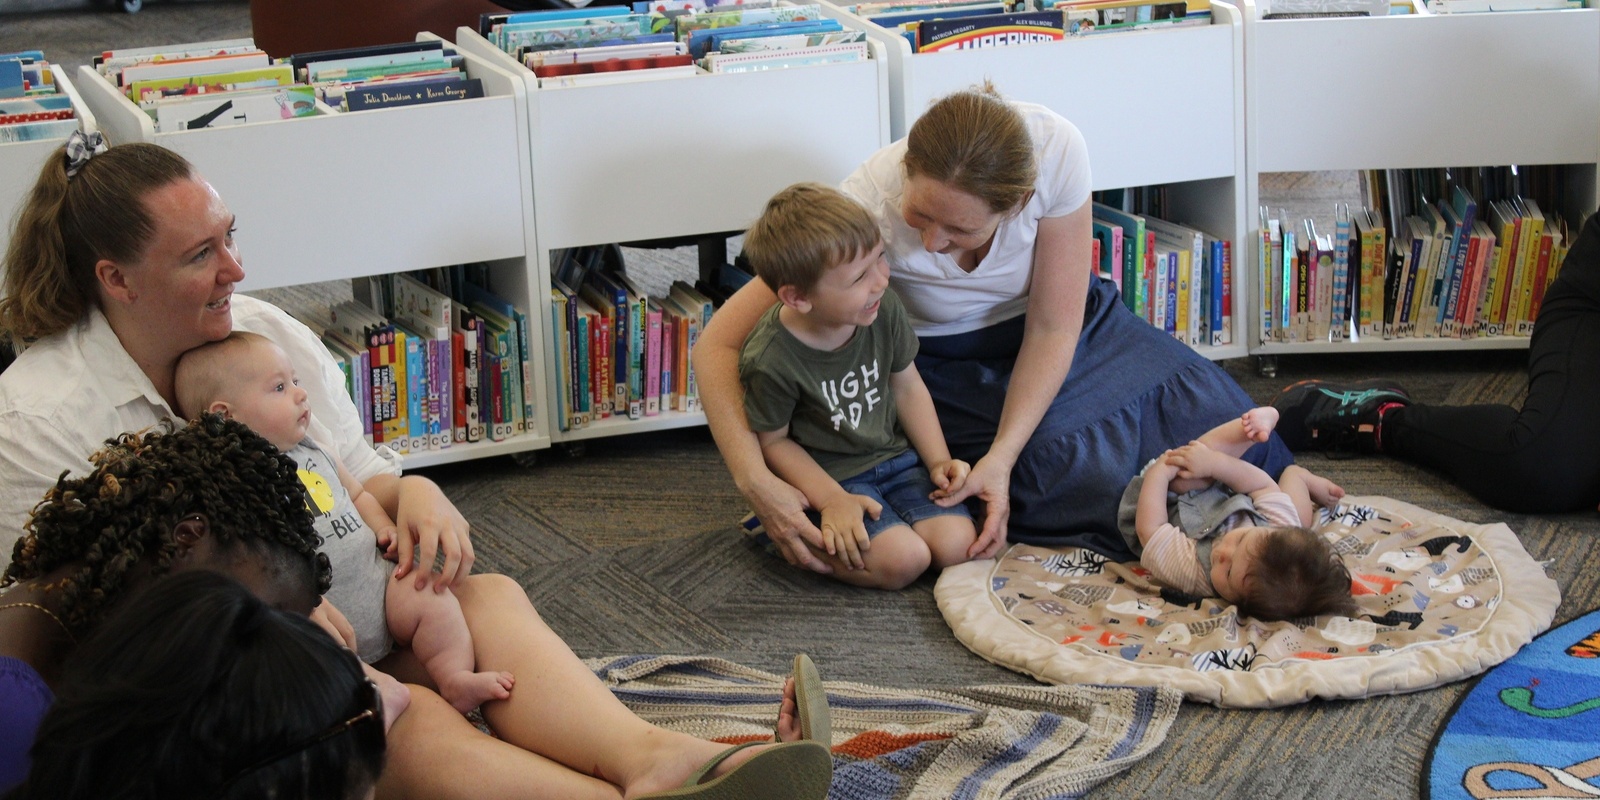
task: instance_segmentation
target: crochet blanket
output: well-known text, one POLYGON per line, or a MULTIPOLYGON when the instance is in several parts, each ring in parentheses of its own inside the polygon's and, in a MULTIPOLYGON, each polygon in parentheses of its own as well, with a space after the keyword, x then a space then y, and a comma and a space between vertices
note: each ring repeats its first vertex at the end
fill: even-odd
MULTIPOLYGON (((989 685, 954 689, 896 689, 839 681, 826 681, 832 721, 835 775, 830 798, 1076 798, 1160 746, 1181 705, 1182 694, 1166 687, 1142 687, 989 685)), ((683 656, 626 656, 586 661, 622 702, 644 719, 666 728, 730 744, 771 737, 784 677, 719 659, 683 656)))

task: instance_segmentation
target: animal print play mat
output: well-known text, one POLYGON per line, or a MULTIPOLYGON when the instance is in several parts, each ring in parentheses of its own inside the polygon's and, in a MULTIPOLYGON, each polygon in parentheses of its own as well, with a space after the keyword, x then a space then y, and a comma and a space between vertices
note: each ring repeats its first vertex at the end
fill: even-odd
POLYGON ((1383 497, 1348 498, 1334 513, 1324 509, 1318 529, 1347 560, 1360 613, 1354 618, 1331 616, 1267 623, 1239 617, 1231 603, 1182 595, 1155 582, 1138 563, 1115 563, 1089 550, 1014 545, 999 558, 946 568, 935 589, 940 608, 959 640, 984 658, 1047 682, 1173 686, 1191 699, 1228 707, 1269 707, 1322 698, 1355 698, 1420 690, 1475 675, 1511 656, 1549 625, 1560 599, 1557 588, 1505 524, 1475 525, 1383 497))

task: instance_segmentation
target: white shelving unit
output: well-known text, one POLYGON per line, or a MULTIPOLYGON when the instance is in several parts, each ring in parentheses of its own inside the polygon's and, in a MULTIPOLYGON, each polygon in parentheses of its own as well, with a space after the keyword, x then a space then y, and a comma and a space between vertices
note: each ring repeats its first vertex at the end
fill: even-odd
MULTIPOLYGON (((47 157, 66 140, 66 136, 55 139, 0 143, 0 255, 8 248, 15 216, 25 201, 39 175, 47 157)), ((70 99, 82 131, 93 132, 98 129, 94 113, 85 104, 77 89, 67 77, 65 68, 53 64, 50 68, 56 83, 70 99)), ((4 265, 0 264, 0 276, 4 265)))
MULTIPOLYGON (((1231 241, 1236 266, 1246 230, 1244 187, 1239 179, 1245 163, 1243 14, 1235 4, 1212 0, 1212 25, 1078 37, 1057 42, 917 55, 899 34, 838 8, 835 15, 865 30, 888 51, 892 135, 900 138, 933 101, 989 79, 1005 97, 1043 104, 1072 121, 1083 132, 1090 155, 1095 190, 1166 184, 1172 220, 1195 226, 1214 236, 1231 241)), ((1201 346, 1195 349, 1212 360, 1245 355, 1243 314, 1236 298, 1232 344, 1223 347, 1201 346)), ((1235 267, 1233 297, 1243 298, 1243 271, 1235 267)))
MULTIPOLYGON (((1567 195, 1562 212, 1574 220, 1596 207, 1596 172, 1600 153, 1600 9, 1446 15, 1415 14, 1377 18, 1259 20, 1253 12, 1245 15, 1248 154, 1247 209, 1260 205, 1260 174, 1272 172, 1518 165, 1567 165, 1567 195)), ((1259 325, 1260 301, 1251 293, 1248 334, 1251 354, 1266 356, 1291 353, 1501 349, 1526 348, 1529 338, 1507 336, 1466 340, 1414 338, 1338 343, 1261 343, 1259 325)), ((1251 286, 1257 286, 1260 269, 1253 246, 1239 263, 1248 265, 1251 286)), ((1249 214, 1251 242, 1258 233, 1255 213, 1249 214)))
MULTIPOLYGON (((525 313, 538 334, 548 329, 544 290, 530 284, 529 257, 535 250, 527 124, 519 98, 523 87, 519 78, 469 55, 466 71, 484 83, 484 98, 170 133, 155 133, 151 119, 91 67, 81 68, 78 88, 113 142, 146 141, 166 146, 190 160, 223 197, 240 222, 237 237, 247 273, 242 290, 260 289, 476 262, 489 262, 495 291, 525 313)), ((550 446, 548 409, 539 408, 535 430, 500 442, 456 443, 449 448, 408 454, 405 465, 419 467, 550 446)), ((539 397, 544 397, 544 348, 533 348, 531 371, 539 397)))
MULTIPOLYGON (((835 185, 872 153, 889 142, 887 69, 882 46, 873 45, 873 58, 864 62, 731 74, 706 74, 575 87, 541 88, 537 76, 469 28, 460 28, 455 41, 460 49, 522 76, 530 137, 534 215, 538 247, 528 255, 533 293, 547 309, 551 270, 550 251, 570 247, 742 230, 756 218, 769 197, 783 187, 803 180, 835 185)), ((551 422, 552 439, 569 441, 704 424, 702 413, 666 411, 637 421, 615 416, 566 433, 551 422)), ((561 380, 554 372, 553 350, 547 343, 545 354, 551 408, 561 380)))

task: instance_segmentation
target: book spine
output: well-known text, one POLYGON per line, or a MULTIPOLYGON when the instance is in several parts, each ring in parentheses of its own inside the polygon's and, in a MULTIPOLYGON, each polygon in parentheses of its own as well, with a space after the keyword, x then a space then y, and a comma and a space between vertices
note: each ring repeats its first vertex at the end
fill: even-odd
POLYGON ((519 338, 518 381, 521 392, 521 400, 523 411, 524 431, 530 433, 538 432, 535 413, 536 406, 535 385, 533 378, 531 335, 529 329, 530 321, 525 313, 514 309, 513 312, 519 338))
POLYGON ((565 298, 558 289, 551 288, 551 345, 548 349, 552 359, 552 365, 555 375, 555 407, 557 414, 556 423, 558 431, 567 431, 571 429, 571 412, 566 398, 565 383, 567 378, 565 316, 565 298))
POLYGON ((662 330, 658 369, 660 374, 658 403, 661 410, 672 410, 674 406, 675 386, 675 363, 677 346, 676 331, 676 324, 672 316, 662 312, 662 330))
POLYGON ((612 403, 614 411, 619 415, 627 415, 629 407, 628 366, 631 333, 630 328, 631 307, 626 290, 618 289, 612 293, 611 298, 614 310, 612 338, 612 403))
POLYGON ((357 393, 355 399, 355 404, 359 408, 364 436, 369 444, 377 444, 374 435, 372 391, 371 356, 369 348, 362 348, 358 354, 359 368, 356 380, 357 393))
POLYGON ((1221 336, 1223 345, 1232 345, 1233 317, 1233 265, 1231 247, 1231 240, 1223 239, 1221 243, 1221 260, 1222 264, 1220 284, 1221 308, 1221 336))
POLYGON ((387 339, 392 368, 392 390, 394 413, 391 427, 386 430, 386 438, 399 443, 400 451, 406 453, 411 451, 409 372, 408 353, 406 347, 408 338, 402 333, 391 329, 387 339))
POLYGON ((630 335, 628 365, 628 382, 629 394, 628 415, 630 419, 641 419, 644 415, 645 384, 644 379, 645 353, 648 336, 648 299, 644 297, 636 297, 629 304, 629 315, 630 335))
POLYGON ((642 365, 644 374, 644 392, 643 399, 645 416, 653 416, 660 413, 659 399, 660 389, 660 358, 662 323, 659 309, 650 308, 647 313, 645 353, 645 360, 642 365))
POLYGON ((407 370, 407 395, 408 445, 413 452, 427 449, 428 439, 428 414, 427 410, 428 394, 427 375, 422 342, 418 336, 405 336, 405 347, 407 370))
POLYGON ((483 340, 479 322, 473 318, 464 332, 464 348, 466 356, 465 374, 468 426, 468 442, 481 441, 485 435, 487 407, 483 379, 483 340))
POLYGON ((576 405, 583 423, 587 424, 592 418, 592 392, 590 384, 591 378, 591 319, 589 314, 579 313, 578 318, 577 334, 573 337, 577 344, 577 357, 574 364, 577 392, 577 401, 576 405))
POLYGON ((455 442, 467 442, 467 403, 465 338, 462 331, 452 331, 451 338, 452 357, 450 363, 452 374, 452 437, 455 442))
POLYGON ((1547 232, 1541 238, 1539 254, 1529 312, 1530 336, 1533 325, 1537 322, 1546 288, 1550 285, 1548 278, 1552 261, 1553 245, 1553 237, 1547 232))
POLYGON ((614 327, 603 314, 598 316, 592 321, 591 334, 591 352, 593 360, 592 387, 594 394, 593 403, 596 419, 605 419, 611 415, 615 390, 614 384, 613 351, 612 339, 614 327))
POLYGON ((381 444, 385 442, 383 424, 383 367, 381 333, 377 328, 368 332, 369 392, 371 435, 374 444, 381 444))

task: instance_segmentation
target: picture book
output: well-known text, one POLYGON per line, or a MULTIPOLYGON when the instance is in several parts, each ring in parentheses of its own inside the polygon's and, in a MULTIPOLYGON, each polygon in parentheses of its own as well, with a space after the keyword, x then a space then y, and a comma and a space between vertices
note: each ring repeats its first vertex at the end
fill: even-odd
POLYGON ((917 30, 917 52, 935 52, 1053 41, 1059 41, 1065 36, 1061 12, 1024 12, 928 21, 920 24, 917 30))
POLYGON ((316 113, 314 88, 305 86, 287 86, 250 91, 195 95, 167 99, 156 103, 150 108, 158 133, 221 127, 306 116, 316 113))
POLYGON ((710 53, 702 61, 702 65, 707 71, 715 73, 740 72, 862 61, 867 59, 867 44, 863 42, 850 43, 781 51, 734 53, 710 53))
POLYGON ((483 97, 482 81, 477 78, 459 78, 451 80, 390 83, 381 83, 347 89, 343 97, 343 108, 348 111, 360 111, 373 109, 433 103, 483 97))

